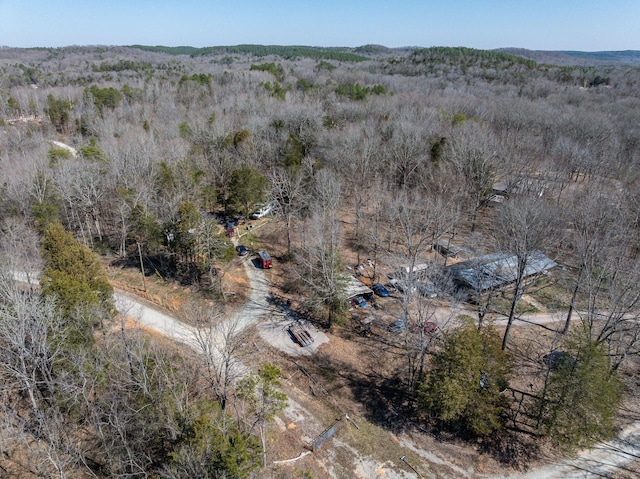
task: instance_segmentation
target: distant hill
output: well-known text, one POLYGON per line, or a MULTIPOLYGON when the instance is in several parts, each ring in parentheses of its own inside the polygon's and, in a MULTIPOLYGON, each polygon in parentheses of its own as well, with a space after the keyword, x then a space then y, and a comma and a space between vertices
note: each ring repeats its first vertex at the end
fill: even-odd
POLYGON ((193 57, 205 55, 234 54, 245 54, 261 57, 273 55, 288 59, 309 58, 320 60, 329 60, 357 62, 373 59, 381 59, 409 57, 419 53, 437 57, 443 56, 460 58, 479 57, 486 58, 487 56, 518 63, 517 58, 537 63, 561 66, 580 66, 593 67, 609 65, 623 65, 640 66, 640 50, 590 52, 574 51, 547 51, 516 48, 504 48, 489 50, 482 50, 460 47, 412 47, 390 48, 382 45, 370 44, 357 47, 326 47, 302 46, 260 45, 244 44, 231 46, 215 46, 198 48, 187 46, 172 47, 164 46, 130 45, 132 48, 174 55, 188 55, 193 57))
POLYGON ((475 65, 494 66, 499 63, 505 65, 514 65, 518 64, 530 68, 534 68, 537 62, 531 59, 524 58, 520 56, 497 50, 485 50, 462 47, 445 47, 440 46, 413 50, 411 57, 414 63, 434 62, 448 64, 457 64, 469 66, 475 65))
MULTIPOLYGON (((218 46, 198 48, 185 46, 175 47, 134 45, 130 47, 150 51, 175 55, 188 55, 193 57, 205 55, 224 54, 247 54, 259 57, 274 55, 289 59, 294 59, 304 57, 318 59, 359 62, 367 60, 373 55, 369 54, 365 56, 357 53, 357 49, 346 47, 323 47, 301 46, 257 45, 245 44, 247 45, 223 46, 218 46)), ((375 46, 365 46, 364 49, 371 47, 379 54, 381 47, 375 46)))
POLYGON ((580 51, 544 51, 513 48, 504 48, 495 50, 528 59, 541 63, 563 66, 592 66, 615 65, 629 65, 640 66, 640 51, 633 50, 617 51, 584 52, 580 51))

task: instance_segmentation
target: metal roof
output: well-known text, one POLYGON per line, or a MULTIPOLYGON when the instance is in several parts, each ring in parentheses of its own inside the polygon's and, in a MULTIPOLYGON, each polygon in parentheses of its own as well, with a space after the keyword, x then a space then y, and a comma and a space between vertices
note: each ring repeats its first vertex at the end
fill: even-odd
POLYGON ((360 295, 373 294, 373 291, 368 287, 356 278, 352 276, 349 276, 348 281, 346 285, 346 291, 347 299, 360 295))
MULTIPOLYGON (((478 291, 482 291, 513 282, 517 279, 518 269, 518 263, 517 256, 503 253, 496 253, 458 263, 448 267, 454 278, 458 283, 478 291)), ((558 265, 540 251, 534 251, 528 258, 523 276, 526 277, 543 272, 558 265)))

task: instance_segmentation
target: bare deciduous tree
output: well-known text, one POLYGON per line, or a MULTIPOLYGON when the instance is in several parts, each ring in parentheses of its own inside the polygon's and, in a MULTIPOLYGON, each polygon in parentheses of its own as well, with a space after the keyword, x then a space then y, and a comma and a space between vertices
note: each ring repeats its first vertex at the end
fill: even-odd
POLYGON ((528 285, 527 278, 534 275, 526 274, 527 268, 531 266, 537 253, 557 239, 557 235, 555 231, 556 218, 552 204, 538 196, 527 196, 523 195, 512 198, 501 207, 498 213, 493 230, 493 235, 497 246, 501 252, 514 255, 516 273, 505 332, 503 337, 502 348, 506 349, 512 324, 516 317, 516 308, 528 285))
POLYGON ((419 170, 429 160, 429 149, 428 144, 423 136, 423 131, 409 124, 400 124, 394 132, 392 137, 385 151, 390 167, 394 170, 397 184, 399 188, 412 187, 412 182, 415 178, 419 170))
POLYGON ((402 191, 385 206, 389 230, 390 243, 387 247, 389 256, 394 259, 396 265, 395 269, 403 268, 402 284, 404 285, 403 300, 403 313, 407 319, 409 316, 409 302, 417 290, 416 266, 420 264, 423 255, 432 249, 432 245, 447 231, 451 230, 458 221, 457 210, 453 205, 439 197, 420 195, 414 192, 402 191))
POLYGON ((303 237, 303 244, 299 260, 301 264, 299 270, 299 277, 309 289, 313 298, 313 306, 322 305, 327 312, 328 324, 330 328, 346 306, 346 298, 345 294, 346 278, 341 252, 342 229, 340 223, 339 213, 342 197, 342 184, 332 173, 322 170, 315 175, 312 190, 313 213, 311 217, 306 220, 303 237))
POLYGON ((187 315, 193 324, 194 338, 197 348, 201 353, 204 360, 205 377, 213 393, 223 410, 227 408, 234 386, 247 372, 241 361, 241 348, 246 340, 239 317, 226 318, 221 310, 211 306, 191 304, 187 310, 187 315))
POLYGON ((462 181, 464 194, 468 199, 471 212, 471 232, 475 232, 478 212, 489 201, 499 168, 499 160, 496 145, 489 130, 474 121, 467 121, 453 130, 453 138, 447 143, 446 154, 449 164, 453 171, 462 181))
POLYGON ((291 255, 292 249, 292 233, 293 221, 301 215, 306 203, 305 202, 307 195, 306 189, 312 173, 313 166, 311 158, 303 158, 301 168, 275 169, 270 173, 269 178, 272 188, 272 196, 277 205, 276 214, 282 218, 285 223, 287 238, 287 252, 291 255))
POLYGON ((623 248, 624 242, 620 244, 620 236, 624 232, 619 230, 624 221, 620 211, 610 203, 616 199, 596 193, 598 187, 595 187, 596 192, 590 191, 584 194, 579 194, 566 206, 565 210, 568 216, 569 226, 567 233, 576 257, 576 263, 573 287, 563 330, 563 334, 568 334, 579 293, 585 281, 589 282, 587 275, 593 274, 601 263, 609 263, 610 259, 607 256, 616 254, 613 248, 623 248))
POLYGON ((37 276, 42 267, 42 259, 40 255, 40 249, 39 238, 36 231, 28 225, 24 219, 17 217, 11 217, 4 221, 0 230, 0 253, 6 266, 10 272, 17 272, 24 273, 26 277, 26 282, 33 286, 37 281, 37 276))

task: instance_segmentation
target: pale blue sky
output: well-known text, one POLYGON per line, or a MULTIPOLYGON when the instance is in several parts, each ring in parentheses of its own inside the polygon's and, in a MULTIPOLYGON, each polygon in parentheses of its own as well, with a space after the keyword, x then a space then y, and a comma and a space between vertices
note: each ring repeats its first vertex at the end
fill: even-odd
POLYGON ((537 50, 640 50, 640 0, 397 0, 393 1, 373 0, 297 0, 225 0, 0 0, 0 45, 20 47, 55 47, 73 45, 120 45, 137 44, 174 46, 187 45, 195 47, 252 43, 257 44, 329 46, 357 46, 374 43, 391 47, 410 46, 463 46, 487 49, 506 47, 519 47, 537 50))

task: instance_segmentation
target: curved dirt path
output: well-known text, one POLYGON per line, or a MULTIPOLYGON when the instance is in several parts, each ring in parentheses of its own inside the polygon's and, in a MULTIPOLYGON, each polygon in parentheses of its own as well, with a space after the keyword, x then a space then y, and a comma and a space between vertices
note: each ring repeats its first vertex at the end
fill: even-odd
POLYGON ((615 438, 605 443, 601 443, 571 459, 567 459, 551 464, 546 465, 525 474, 499 477, 510 477, 514 479, 594 479, 609 478, 616 470, 621 471, 624 477, 640 477, 640 469, 633 470, 625 465, 640 459, 640 422, 635 422, 627 427, 615 438))
MULTIPOLYGON (((431 314, 431 318, 439 324, 444 326, 448 324, 454 327, 462 323, 457 319, 459 315, 471 316, 477 323, 477 311, 461 307, 462 306, 449 304, 445 306, 437 306, 431 314)), ((524 325, 543 325, 551 323, 558 323, 563 322, 566 318, 566 313, 560 312, 538 312, 522 314, 516 317, 513 322, 513 326, 524 325)), ((490 323, 496 326, 506 326, 508 321, 507 316, 501 316, 497 318, 485 319, 485 323, 490 323)), ((578 320, 578 313, 574 314, 574 321, 578 320)))
POLYGON ((195 332, 193 328, 166 314, 142 302, 134 296, 123 291, 115 290, 114 295, 115 304, 119 314, 128 319, 134 321, 139 325, 154 331, 175 340, 188 345, 197 350, 200 350, 195 337, 195 332))
MULTIPOLYGON (((116 308, 120 314, 144 327, 187 345, 202 353, 202 347, 197 338, 197 330, 175 318, 158 310, 133 295, 120 290, 114 290, 114 299, 116 308)), ((267 301, 269 293, 269 284, 262 269, 259 269, 250 256, 245 256, 242 260, 248 279, 249 291, 246 302, 242 308, 226 320, 216 329, 222 332, 231 330, 239 332, 257 323, 264 315, 273 313, 274 309, 267 301)), ((39 284, 39 274, 14 271, 13 276, 16 281, 35 285, 39 284)), ((212 340, 217 343, 222 343, 219 337, 212 340)))
MULTIPOLYGON (((115 291, 114 296, 117 308, 120 313, 136 321, 142 326, 153 330, 168 337, 190 346, 198 352, 202 352, 202 346, 197 339, 197 330, 167 314, 161 312, 122 291, 115 291)), ((232 316, 226 319, 217 329, 222 332, 231 330, 239 332, 257 323, 265 315, 271 313, 273 309, 267 300, 269 293, 269 284, 263 271, 256 266, 250 257, 246 256, 242 260, 247 276, 250 291, 246 302, 243 307, 232 316)), ((222 338, 211 338, 215 343, 222 343, 222 338)))

